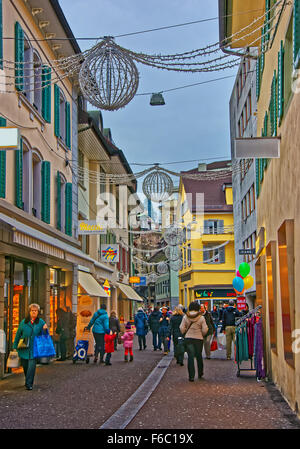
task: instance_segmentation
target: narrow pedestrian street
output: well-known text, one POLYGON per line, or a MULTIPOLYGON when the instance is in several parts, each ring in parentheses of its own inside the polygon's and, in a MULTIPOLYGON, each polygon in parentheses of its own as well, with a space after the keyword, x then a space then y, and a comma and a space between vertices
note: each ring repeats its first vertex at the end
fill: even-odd
MULTIPOLYGON (((124 363, 124 352, 122 346, 113 354, 112 366, 94 364, 92 357, 89 364, 82 362, 73 363, 69 360, 62 362, 54 362, 48 365, 40 365, 37 370, 36 381, 33 391, 29 392, 24 389, 24 374, 16 374, 9 376, 0 383, 0 429, 99 429, 134 393, 156 366, 164 357, 161 351, 153 352, 151 344, 151 336, 147 335, 147 349, 139 352, 136 336, 134 346, 134 362, 124 363)), ((300 429, 300 422, 283 399, 275 387, 264 382, 257 382, 251 371, 238 378, 236 374, 236 364, 232 361, 227 361, 223 350, 218 350, 209 361, 204 358, 204 378, 193 383, 188 382, 186 363, 182 368, 173 359, 157 388, 125 429, 300 429)))

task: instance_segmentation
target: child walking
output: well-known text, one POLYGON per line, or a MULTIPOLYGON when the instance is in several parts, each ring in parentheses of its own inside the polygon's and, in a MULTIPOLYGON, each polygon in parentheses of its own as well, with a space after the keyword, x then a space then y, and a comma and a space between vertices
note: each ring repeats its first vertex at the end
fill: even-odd
POLYGON ((106 356, 105 361, 105 365, 113 365, 110 363, 111 355, 114 351, 114 341, 117 336, 116 332, 113 332, 111 329, 109 334, 105 334, 104 338, 105 344, 105 350, 106 356))
POLYGON ((124 358, 125 362, 128 362, 128 351, 130 355, 130 362, 133 361, 133 352, 132 347, 133 349, 133 344, 134 332, 131 331, 131 325, 128 321, 125 327, 125 333, 121 338, 123 341, 123 346, 125 350, 125 354, 124 358))

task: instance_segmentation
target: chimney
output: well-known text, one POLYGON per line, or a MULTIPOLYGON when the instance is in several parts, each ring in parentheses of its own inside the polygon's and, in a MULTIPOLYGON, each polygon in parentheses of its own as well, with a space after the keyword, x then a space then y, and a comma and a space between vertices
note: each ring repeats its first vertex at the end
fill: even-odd
POLYGON ((198 166, 198 172, 207 171, 207 164, 205 163, 199 163, 198 166))

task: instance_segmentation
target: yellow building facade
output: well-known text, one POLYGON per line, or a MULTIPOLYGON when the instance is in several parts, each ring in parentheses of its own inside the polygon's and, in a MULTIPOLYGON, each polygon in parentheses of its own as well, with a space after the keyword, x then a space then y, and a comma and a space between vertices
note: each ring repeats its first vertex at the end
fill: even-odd
POLYGON ((300 224, 299 203, 300 190, 298 178, 300 173, 299 156, 299 144, 300 134, 299 125, 300 104, 299 89, 300 23, 300 2, 296 0, 288 2, 265 1, 265 25, 261 32, 262 36, 258 44, 259 56, 257 62, 257 121, 258 137, 276 137, 280 139, 280 159, 256 159, 257 230, 256 255, 256 268, 257 300, 263 305, 264 336, 265 342, 265 359, 268 377, 274 381, 292 408, 299 414, 300 402, 300 360, 298 339, 300 326, 300 279, 297 275, 300 264, 299 252, 300 248, 299 237, 300 224))
MULTIPOLYGON (((234 237, 231 174, 228 178, 213 180, 191 180, 182 173, 179 189, 179 203, 178 216, 180 215, 184 236, 184 241, 181 247, 183 262, 183 268, 179 274, 179 289, 180 303, 187 308, 191 301, 198 300, 208 306, 210 311, 214 305, 219 306, 236 297, 232 285, 232 281, 235 275, 234 237)), ((223 166, 218 163, 208 165, 204 170, 213 174, 217 166, 219 170, 223 166)), ((193 170, 185 174, 198 172, 198 170, 193 170)), ((225 169, 227 163, 222 163, 225 169)))

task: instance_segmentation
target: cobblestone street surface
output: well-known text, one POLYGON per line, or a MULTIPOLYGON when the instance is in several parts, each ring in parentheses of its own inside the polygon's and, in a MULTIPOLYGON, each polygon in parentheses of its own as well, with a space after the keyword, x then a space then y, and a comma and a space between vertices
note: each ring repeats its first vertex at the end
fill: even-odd
MULTIPOLYGON (((200 380, 196 377, 194 382, 188 382, 187 363, 187 358, 184 366, 177 365, 174 359, 161 382, 149 400, 127 427, 127 429, 247 429, 300 429, 300 422, 275 387, 264 382, 257 382, 254 371, 241 372, 241 378, 236 376, 237 369, 234 361, 225 360, 226 356, 224 351, 216 351, 210 360, 204 359, 204 377, 200 380)), ((244 362, 245 368, 251 365, 244 362)))
MULTIPOLYGON (((136 350, 137 338, 135 337, 134 361, 126 364, 123 359, 124 355, 122 345, 112 356, 112 366, 95 365, 92 358, 89 364, 77 362, 74 366, 71 360, 64 362, 56 362, 38 367, 33 391, 26 391, 24 387, 24 376, 16 374, 9 376, 0 382, 0 429, 97 429, 121 407, 144 381, 163 357, 161 351, 153 352, 148 335, 146 351, 136 350)), ((204 378, 193 383, 188 381, 186 362, 184 367, 177 365, 174 358, 157 388, 126 429, 300 429, 299 421, 274 386, 257 381, 253 372, 245 372, 242 377, 236 377, 236 366, 233 361, 226 361, 224 351, 218 351, 211 360, 204 360, 204 378)))
POLYGON ((162 356, 161 351, 153 352, 149 345, 144 352, 137 349, 137 337, 135 337, 134 350, 134 361, 130 363, 124 363, 124 351, 122 346, 118 344, 118 351, 112 355, 112 366, 94 364, 92 356, 89 364, 78 362, 74 365, 70 359, 64 362, 56 362, 38 367, 33 391, 26 391, 24 385, 24 374, 11 375, 6 379, 0 381, 0 429, 97 429, 130 397, 158 363, 162 356))

